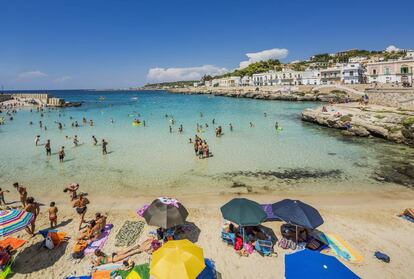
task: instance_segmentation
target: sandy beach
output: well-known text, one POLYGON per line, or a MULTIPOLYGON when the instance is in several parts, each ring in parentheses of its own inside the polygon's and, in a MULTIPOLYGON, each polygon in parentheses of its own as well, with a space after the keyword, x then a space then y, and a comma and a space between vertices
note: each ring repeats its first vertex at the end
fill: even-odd
MULTIPOLYGON (((414 255, 414 249, 411 239, 414 232, 413 224, 396 216, 400 212, 407 207, 413 206, 414 194, 411 190, 399 186, 397 190, 347 194, 310 194, 302 193, 296 194, 246 195, 242 196, 264 203, 275 202, 285 198, 299 199, 312 205, 320 211, 326 223, 320 227, 320 231, 338 234, 363 256, 362 264, 343 263, 362 278, 410 278, 414 271, 411 261, 414 255), (376 250, 387 253, 391 258, 391 262, 387 264, 376 259, 373 255, 376 250)), ((204 249, 205 257, 212 259, 222 278, 284 278, 284 253, 293 251, 276 248, 279 257, 263 257, 256 253, 246 257, 241 257, 230 247, 225 245, 220 238, 220 229, 223 221, 219 207, 237 195, 225 195, 211 194, 201 196, 181 195, 177 197, 189 210, 188 221, 193 223, 199 230, 199 235, 195 234, 196 243, 204 249)), ((78 216, 70 205, 69 198, 63 194, 56 196, 41 196, 38 201, 43 204, 36 228, 41 229, 49 227, 46 205, 52 200, 56 201, 59 211, 58 218, 59 230, 68 233, 71 238, 68 243, 53 250, 39 248, 42 238, 39 234, 32 239, 23 231, 14 235, 29 241, 19 251, 16 259, 13 278, 62 278, 74 272, 78 275, 87 274, 91 266, 90 261, 91 255, 78 262, 69 258, 77 233, 78 216)), ((142 196, 138 198, 113 198, 100 195, 89 195, 91 204, 86 215, 87 219, 91 219, 97 211, 108 215, 108 223, 112 223, 114 227, 103 250, 108 254, 120 249, 114 246, 117 232, 126 220, 144 220, 136 215, 136 209, 152 201, 156 196, 142 196)), ((281 222, 267 222, 262 225, 272 229, 279 239, 281 222)), ((149 262, 150 256, 146 253, 131 257, 137 263, 149 262)), ((138 242, 142 242, 150 231, 156 228, 145 225, 144 231, 138 242)), ((13 192, 6 195, 7 201, 18 200, 17 194, 13 192)))

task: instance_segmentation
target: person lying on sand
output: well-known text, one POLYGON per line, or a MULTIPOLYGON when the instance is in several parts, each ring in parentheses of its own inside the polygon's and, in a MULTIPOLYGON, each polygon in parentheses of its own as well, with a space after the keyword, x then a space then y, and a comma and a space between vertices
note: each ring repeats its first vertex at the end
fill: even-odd
POLYGON ((148 251, 151 249, 151 243, 153 239, 148 239, 145 241, 140 245, 139 244, 132 247, 131 248, 124 251, 120 251, 118 252, 112 253, 111 257, 110 257, 104 253, 99 249, 96 249, 94 253, 96 257, 96 258, 92 260, 92 262, 93 266, 97 266, 110 263, 114 263, 122 261, 133 255, 148 251))

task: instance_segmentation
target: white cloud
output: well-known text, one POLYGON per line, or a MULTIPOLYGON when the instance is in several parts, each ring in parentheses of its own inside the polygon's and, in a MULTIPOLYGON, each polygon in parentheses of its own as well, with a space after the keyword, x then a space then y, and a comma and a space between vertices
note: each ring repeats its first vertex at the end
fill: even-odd
POLYGON ((384 50, 387 52, 398 52, 402 49, 397 48, 395 45, 391 45, 389 46, 384 50))
POLYGON ((64 82, 72 79, 72 77, 68 76, 62 76, 60 77, 59 77, 55 79, 54 78, 54 82, 58 83, 62 83, 64 82))
POLYGON ((147 79, 151 81, 166 82, 170 81, 193 80, 200 80, 203 75, 220 75, 225 73, 228 71, 226 68, 222 68, 211 65, 205 65, 197 67, 177 68, 153 68, 149 70, 147 75, 147 79))
POLYGON ((35 71, 31 71, 25 72, 18 74, 17 79, 21 81, 30 80, 35 79, 48 77, 48 75, 47 74, 37 70, 35 71))
POLYGON ((283 49, 277 48, 272 48, 274 49, 264 50, 259 52, 251 53, 247 53, 246 55, 249 59, 245 61, 240 62, 240 69, 244 68, 253 63, 261 61, 265 61, 271 59, 282 59, 287 57, 289 52, 287 49, 281 48, 283 49))

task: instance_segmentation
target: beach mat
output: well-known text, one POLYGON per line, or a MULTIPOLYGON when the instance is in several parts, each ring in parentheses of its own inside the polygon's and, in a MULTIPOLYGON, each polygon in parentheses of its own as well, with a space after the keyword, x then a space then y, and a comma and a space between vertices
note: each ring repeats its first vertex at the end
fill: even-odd
POLYGON ((115 246, 118 247, 128 247, 134 244, 138 240, 142 233, 145 225, 146 224, 142 221, 131 221, 127 220, 122 226, 118 232, 115 238, 116 239, 115 246))
POLYGON ((22 239, 11 237, 7 237, 6 239, 0 240, 0 246, 4 248, 8 246, 11 246, 13 250, 16 250, 22 246, 26 243, 26 241, 22 239))
POLYGON ((91 278, 92 279, 111 279, 111 274, 112 270, 99 270, 94 272, 93 271, 91 278))
POLYGON ((414 223, 414 218, 411 217, 406 215, 403 215, 399 216, 399 217, 410 222, 414 223))
POLYGON ((104 229, 104 231, 103 231, 98 239, 90 243, 84 252, 85 255, 92 254, 97 249, 102 249, 106 242, 113 227, 113 225, 111 224, 107 224, 104 229))
POLYGON ((88 275, 84 275, 82 276, 73 276, 67 277, 64 279, 91 279, 92 277, 88 275))
POLYGON ((121 263, 110 263, 108 264, 100 265, 96 267, 95 266, 95 270, 114 270, 119 269, 123 267, 123 264, 121 263))
POLYGON ((326 241, 326 242, 336 256, 340 257, 352 263, 361 263, 363 259, 361 255, 359 253, 349 246, 349 244, 339 236, 334 234, 323 234, 322 237, 324 237, 326 241))
POLYGON ((142 264, 136 266, 131 270, 117 270, 116 273, 119 276, 123 279, 149 279, 150 277, 149 271, 150 272, 149 264, 142 264))

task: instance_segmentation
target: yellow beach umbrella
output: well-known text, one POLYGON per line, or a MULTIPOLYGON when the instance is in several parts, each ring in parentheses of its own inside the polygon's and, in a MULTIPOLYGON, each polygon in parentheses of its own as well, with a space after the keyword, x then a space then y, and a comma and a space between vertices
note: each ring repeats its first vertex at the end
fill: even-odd
POLYGON ((150 274, 157 279, 178 279, 176 278, 185 279, 194 279, 202 272, 205 267, 204 256, 202 249, 185 238, 184 240, 173 240, 169 241, 156 251, 153 253, 150 268, 150 274))

